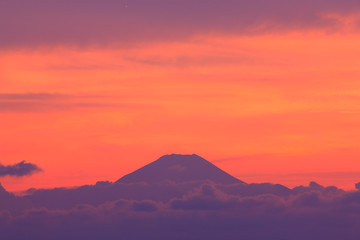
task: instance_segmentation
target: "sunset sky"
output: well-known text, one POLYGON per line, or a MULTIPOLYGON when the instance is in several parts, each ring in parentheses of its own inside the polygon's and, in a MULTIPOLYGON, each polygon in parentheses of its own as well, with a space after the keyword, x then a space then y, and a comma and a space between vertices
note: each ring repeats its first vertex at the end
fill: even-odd
POLYGON ((21 177, 5 176, 0 181, 8 191, 93 184, 100 180, 114 181, 165 154, 175 153, 198 154, 234 176, 246 182, 263 182, 280 183, 289 187, 304 185, 313 180, 325 185, 334 185, 351 190, 360 179, 360 2, 356 0, 303 0, 227 0, 185 0, 181 1, 159 0, 82 0, 78 1, 18 0, 2 0, 0 4, 0 164, 12 165, 25 160, 38 166, 43 170, 33 175, 21 177))

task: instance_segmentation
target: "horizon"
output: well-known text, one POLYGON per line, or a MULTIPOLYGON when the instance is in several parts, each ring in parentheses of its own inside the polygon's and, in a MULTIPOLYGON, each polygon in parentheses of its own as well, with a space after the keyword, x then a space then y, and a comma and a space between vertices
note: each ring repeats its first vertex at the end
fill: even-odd
MULTIPOLYGON (((87 183, 83 185, 95 185, 100 182, 118 183, 119 181, 121 184, 121 179, 138 171, 151 164, 155 163, 159 160, 164 158, 176 156, 185 157, 198 157, 205 160, 210 163, 223 172, 223 169, 219 168, 216 164, 214 164, 195 153, 191 154, 170 153, 161 156, 156 160, 150 162, 142 166, 137 169, 126 174, 113 181, 106 179, 100 179, 93 183, 87 183)), ((312 182, 324 187, 336 187, 343 190, 348 191, 358 191, 356 185, 358 182, 353 183, 353 188, 345 189, 335 185, 322 185, 315 181, 310 179, 307 183, 299 185, 289 186, 284 185, 279 182, 249 182, 243 181, 239 177, 233 176, 229 174, 229 176, 233 177, 242 182, 246 184, 261 184, 263 183, 278 184, 282 185, 290 189, 293 189, 298 187, 309 186, 312 182)), ((0 181, 0 185, 5 188, 5 190, 18 196, 24 196, 27 191, 31 190, 31 192, 35 190, 49 190, 59 188, 67 188, 72 189, 81 187, 81 185, 75 186, 58 186, 46 188, 37 188, 31 187, 31 188, 14 191, 9 191, 0 181)), ((195 180, 187 180, 191 182, 195 180)), ((173 180, 166 180, 171 182, 173 180)), ((224 173, 228 174, 225 170, 224 173)), ((171 159, 170 159, 166 161, 171 161, 171 159)), ((198 170, 201 171, 201 169, 198 170)))

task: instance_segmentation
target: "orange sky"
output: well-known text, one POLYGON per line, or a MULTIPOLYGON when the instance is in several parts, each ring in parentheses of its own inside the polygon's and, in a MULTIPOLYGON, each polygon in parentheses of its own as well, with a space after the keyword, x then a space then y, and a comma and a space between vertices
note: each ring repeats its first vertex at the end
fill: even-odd
POLYGON ((92 184, 99 180, 115 181, 122 176, 167 153, 196 153, 233 175, 246 182, 267 182, 280 183, 291 187, 315 180, 321 184, 339 186, 350 190, 360 179, 360 94, 360 71, 359 67, 360 45, 360 34, 350 33, 342 34, 308 31, 304 32, 242 36, 199 35, 180 41, 157 41, 130 46, 82 47, 59 46, 55 47, 8 49, 0 51, 0 95, 13 94, 11 99, 7 98, 0 99, 0 149, 1 163, 6 165, 25 160, 40 166, 44 171, 29 177, 20 178, 8 177, 0 179, 5 188, 11 191, 23 190, 32 187, 36 188, 92 184))

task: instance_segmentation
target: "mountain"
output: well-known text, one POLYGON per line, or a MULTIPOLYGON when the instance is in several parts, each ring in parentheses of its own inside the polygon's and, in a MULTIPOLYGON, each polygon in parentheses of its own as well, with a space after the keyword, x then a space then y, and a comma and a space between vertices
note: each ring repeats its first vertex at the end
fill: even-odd
POLYGON ((171 181, 176 183, 194 181, 204 181, 209 180, 218 184, 230 184, 243 183, 243 182, 225 172, 203 158, 195 154, 189 155, 172 154, 170 155, 164 155, 157 160, 119 179, 116 183, 132 183, 145 182, 150 184, 160 182, 171 181))
POLYGON ((5 197, 9 197, 10 195, 1 184, 0 182, 0 198, 5 197))

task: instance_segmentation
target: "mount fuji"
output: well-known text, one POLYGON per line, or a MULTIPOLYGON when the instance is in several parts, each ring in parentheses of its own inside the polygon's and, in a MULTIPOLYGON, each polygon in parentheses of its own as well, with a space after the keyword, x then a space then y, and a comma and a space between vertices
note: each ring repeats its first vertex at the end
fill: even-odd
POLYGON ((164 155, 157 160, 117 180, 116 183, 134 183, 145 182, 149 184, 165 182, 167 181, 176 183, 196 181, 211 181, 217 184, 234 184, 245 183, 240 180, 230 175, 203 158, 195 154, 189 155, 172 154, 170 155, 164 155))

